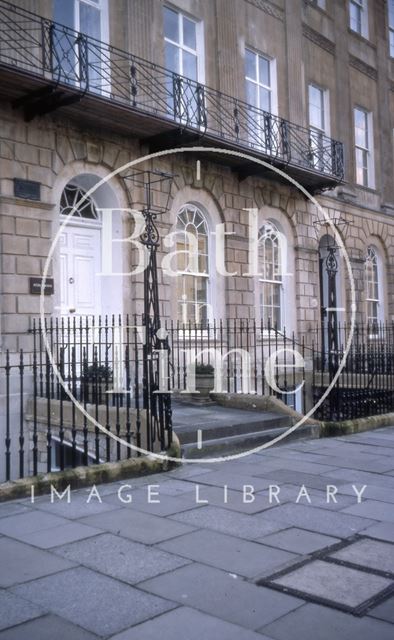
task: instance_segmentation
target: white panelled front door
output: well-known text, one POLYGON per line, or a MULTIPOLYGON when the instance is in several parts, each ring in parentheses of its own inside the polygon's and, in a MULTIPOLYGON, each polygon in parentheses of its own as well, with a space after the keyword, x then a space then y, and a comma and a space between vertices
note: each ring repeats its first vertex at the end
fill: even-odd
POLYGON ((61 311, 62 315, 99 315, 101 311, 101 278, 99 274, 101 269, 100 229, 78 226, 67 226, 63 231, 60 238, 60 271, 61 311))

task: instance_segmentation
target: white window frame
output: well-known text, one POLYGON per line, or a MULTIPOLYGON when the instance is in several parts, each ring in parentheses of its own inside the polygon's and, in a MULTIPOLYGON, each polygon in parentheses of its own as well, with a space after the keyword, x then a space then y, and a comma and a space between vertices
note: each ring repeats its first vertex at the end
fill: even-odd
MULTIPOLYGON (((164 43, 169 43, 181 50, 196 56, 197 60, 197 76, 196 83, 205 84, 205 63, 204 40, 204 28, 203 21, 198 19, 191 15, 181 11, 176 7, 172 6, 169 4, 165 4, 162 10, 168 9, 174 12, 178 15, 178 29, 180 37, 180 42, 177 42, 166 36, 166 35, 163 29, 164 43), (186 18, 194 23, 196 27, 196 49, 194 50, 183 43, 183 19, 186 18)), ((179 56, 180 64, 180 69, 175 72, 181 76, 186 77, 183 72, 183 55, 179 56)))
POLYGON ((349 27, 351 31, 357 33, 367 39, 369 34, 368 13, 368 0, 349 0, 349 27), (357 10, 358 17, 357 24, 354 24, 352 17, 352 9, 357 10))
MULTIPOLYGON (((265 325, 264 316, 261 303, 260 301, 262 288, 266 284, 272 284, 279 287, 279 307, 280 321, 276 327, 274 321, 271 322, 271 330, 276 328, 280 332, 286 325, 285 301, 284 288, 285 284, 284 279, 286 272, 285 266, 287 258, 284 254, 288 247, 282 245, 287 245, 287 242, 283 242, 282 238, 284 237, 282 232, 275 220, 268 219, 268 220, 263 221, 259 228, 259 243, 261 239, 260 235, 264 226, 270 226, 277 232, 278 242, 279 264, 280 272, 277 279, 268 279, 258 275, 257 303, 258 307, 258 316, 263 323, 263 327, 264 333, 268 332, 268 326, 265 325)), ((259 256, 259 272, 261 263, 259 256)))
POLYGON ((367 323, 372 324, 373 321, 369 321, 368 308, 369 303, 375 303, 377 308, 376 323, 383 323, 385 315, 384 302, 384 293, 383 266, 381 253, 375 244, 370 244, 367 249, 365 276, 365 291, 366 315, 367 323), (371 252, 373 252, 376 262, 376 270, 377 298, 372 298, 368 297, 367 263, 371 252))
MULTIPOLYGON (((64 1, 64 6, 66 6, 72 16, 72 20, 67 26, 71 27, 74 31, 81 32, 80 15, 80 7, 82 3, 100 12, 100 35, 98 39, 101 44, 102 51, 107 52, 105 56, 107 60, 99 58, 97 62, 101 66, 108 65, 109 55, 109 50, 107 46, 109 43, 109 13, 108 0, 71 0, 66 4, 64 1)), ((111 81, 100 78, 99 85, 93 86, 89 85, 89 90, 96 93, 109 95, 111 92, 111 81)), ((78 85, 80 81, 76 80, 75 84, 78 85)), ((108 69, 108 78, 110 74, 108 69)), ((77 55, 76 48, 75 55, 77 55)))
POLYGON ((388 27, 389 49, 389 54, 391 58, 394 58, 394 0, 388 0, 388 27))
POLYGON ((368 188, 374 189, 375 185, 374 147, 373 124, 373 113, 359 106, 355 106, 353 111, 354 127, 354 137, 355 159, 355 180, 357 185, 368 188), (366 129, 367 146, 356 144, 356 110, 364 114, 366 129), (361 150, 365 154, 366 162, 365 166, 367 174, 366 184, 357 180, 357 150, 361 150))
MULTIPOLYGON (((270 91, 270 109, 269 113, 274 116, 278 115, 277 68, 276 59, 265 54, 250 47, 245 47, 245 73, 244 77, 245 85, 246 102, 249 104, 247 96, 247 83, 251 83, 257 87, 258 104, 260 104, 260 90, 270 91), (259 57, 269 63, 270 84, 269 86, 261 82, 259 76, 259 57), (247 52, 252 54, 254 57, 256 73, 256 77, 252 78, 246 74, 246 56, 247 52)), ((250 146, 261 150, 266 153, 270 153, 270 146, 265 139, 264 124, 264 117, 262 111, 262 115, 255 118, 260 131, 257 142, 254 132, 250 129, 249 140, 250 146)), ((249 105, 255 109, 261 110, 254 105, 249 105)), ((252 110, 252 121, 254 122, 253 112, 252 110)))
MULTIPOLYGON (((311 158, 314 167, 323 171, 330 172, 331 167, 327 166, 325 170, 324 165, 324 157, 320 163, 318 156, 316 162, 313 150, 314 144, 323 147, 324 144, 323 137, 330 137, 330 114, 329 91, 328 89, 313 82, 308 83, 308 124, 311 135, 310 145, 311 149, 311 158), (322 105, 322 113, 323 121, 322 126, 319 127, 311 123, 310 108, 311 103, 310 96, 311 87, 319 91, 321 95, 322 105)), ((331 156, 331 148, 330 150, 330 158, 331 156)))
POLYGON ((260 96, 260 89, 268 90, 270 93, 270 113, 273 115, 278 115, 278 106, 277 83, 277 68, 276 59, 265 54, 250 47, 245 47, 245 56, 246 58, 246 52, 252 53, 255 58, 256 68, 256 78, 252 78, 247 76, 245 68, 245 82, 251 82, 257 86, 258 96, 260 96), (258 60, 260 57, 269 63, 270 83, 270 87, 261 82, 259 78, 259 67, 258 60))
MULTIPOLYGON (((209 324, 213 320, 211 311, 212 309, 212 290, 212 272, 211 268, 212 260, 212 253, 210 227, 208 218, 203 208, 197 204, 192 202, 187 202, 178 211, 176 219, 176 231, 180 233, 178 226, 179 217, 184 210, 188 209, 197 211, 204 219, 206 229, 207 245, 207 271, 203 272, 193 272, 189 270, 177 270, 177 277, 181 277, 186 276, 202 278, 206 279, 206 299, 205 304, 207 313, 206 314, 206 320, 209 324)), ((199 325, 201 321, 197 322, 197 316, 195 315, 194 320, 190 319, 192 330, 195 323, 199 325)), ((178 292, 176 292, 176 313, 178 318, 178 306, 180 302, 178 298, 178 292)), ((187 325, 182 325, 182 318, 179 323, 187 329, 187 325)), ((196 308, 197 304, 198 303, 194 303, 196 308)))

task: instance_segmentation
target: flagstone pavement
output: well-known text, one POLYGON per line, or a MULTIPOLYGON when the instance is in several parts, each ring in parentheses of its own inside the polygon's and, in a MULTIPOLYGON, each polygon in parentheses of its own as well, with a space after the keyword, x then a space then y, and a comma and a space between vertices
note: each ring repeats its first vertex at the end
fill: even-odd
POLYGON ((351 640, 392 640, 394 636, 394 427, 340 438, 292 442, 229 461, 188 463, 169 472, 70 492, 62 498, 43 496, 0 504, 0 640, 92 640, 102 638, 116 640, 351 640))

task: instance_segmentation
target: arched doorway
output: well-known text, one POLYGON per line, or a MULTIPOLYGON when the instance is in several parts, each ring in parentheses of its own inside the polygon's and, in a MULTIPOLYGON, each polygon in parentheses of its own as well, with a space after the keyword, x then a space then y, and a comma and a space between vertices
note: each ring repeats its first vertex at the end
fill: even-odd
POLYGON ((122 272, 123 251, 112 251, 112 241, 122 238, 122 216, 118 198, 112 187, 106 182, 94 190, 92 195, 85 195, 101 180, 97 175, 85 173, 75 176, 65 185, 60 198, 60 224, 67 218, 67 224, 62 228, 59 240, 58 259, 59 263, 58 274, 59 282, 58 289, 58 307, 62 316, 90 316, 109 315, 122 313, 123 307, 122 293, 123 289, 122 272), (102 261, 106 252, 112 256, 110 268, 103 274, 102 261), (104 245, 104 239, 108 244, 104 245))

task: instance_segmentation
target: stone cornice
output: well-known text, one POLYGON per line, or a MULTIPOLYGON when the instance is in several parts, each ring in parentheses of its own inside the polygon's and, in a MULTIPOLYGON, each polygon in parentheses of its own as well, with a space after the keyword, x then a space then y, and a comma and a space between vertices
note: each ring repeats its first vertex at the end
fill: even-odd
POLYGON ((267 14, 283 22, 285 19, 284 11, 270 2, 269 0, 245 0, 250 4, 260 9, 267 14))
POLYGON ((356 69, 365 75, 375 80, 377 79, 377 73, 376 69, 375 69, 358 58, 350 54, 349 59, 349 65, 356 69))
POLYGON ((303 35, 312 42, 328 52, 333 55, 335 54, 335 44, 327 38, 307 25, 303 23, 303 35))

